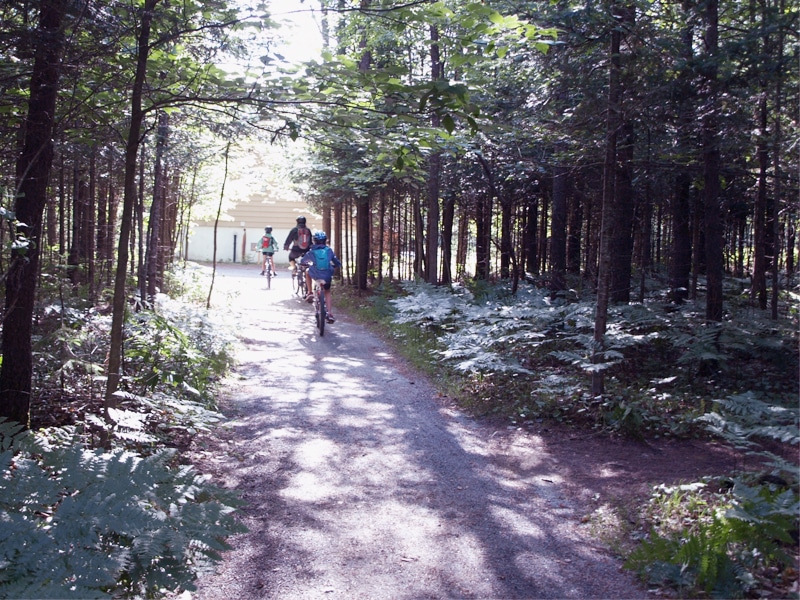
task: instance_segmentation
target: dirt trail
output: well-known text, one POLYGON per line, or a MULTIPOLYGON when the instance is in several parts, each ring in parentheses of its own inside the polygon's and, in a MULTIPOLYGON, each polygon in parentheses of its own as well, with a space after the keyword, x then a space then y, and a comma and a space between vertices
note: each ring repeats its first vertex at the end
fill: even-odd
MULTIPOLYGON (((451 408, 425 380, 406 369, 379 339, 345 318, 328 327, 323 339, 314 335, 312 309, 292 295, 288 274, 284 269, 268 291, 255 267, 223 266, 217 276, 217 296, 230 295, 242 339, 236 380, 229 385, 224 405, 231 419, 214 439, 198 440, 194 457, 202 469, 213 473, 221 484, 241 490, 247 503, 244 520, 250 531, 231 540, 234 547, 215 570, 201 578, 198 591, 184 596, 201 599, 264 598, 310 599, 529 598, 643 598, 647 593, 593 540, 582 521, 585 496, 601 489, 577 489, 564 459, 587 448, 560 447, 561 457, 551 452, 536 434, 512 435, 472 421, 451 408)), ((613 473, 594 472, 592 477, 613 479, 613 473)))

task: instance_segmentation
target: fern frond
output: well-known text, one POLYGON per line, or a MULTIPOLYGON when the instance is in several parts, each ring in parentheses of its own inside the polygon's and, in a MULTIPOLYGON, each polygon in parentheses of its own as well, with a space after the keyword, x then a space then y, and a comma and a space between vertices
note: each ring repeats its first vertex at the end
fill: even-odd
POLYGON ((0 417, 0 451, 4 451, 10 448, 15 441, 15 437, 25 430, 24 426, 17 422, 8 420, 4 417, 0 417))
POLYGON ((203 477, 189 467, 173 468, 174 451, 164 451, 143 457, 124 450, 109 452, 87 449, 76 443, 61 446, 43 443, 34 456, 14 446, 0 453, 2 464, 14 463, 14 471, 0 480, 0 597, 110 597, 115 595, 150 596, 155 590, 190 585, 199 559, 217 557, 226 537, 243 529, 234 518, 235 496, 210 486, 203 477))

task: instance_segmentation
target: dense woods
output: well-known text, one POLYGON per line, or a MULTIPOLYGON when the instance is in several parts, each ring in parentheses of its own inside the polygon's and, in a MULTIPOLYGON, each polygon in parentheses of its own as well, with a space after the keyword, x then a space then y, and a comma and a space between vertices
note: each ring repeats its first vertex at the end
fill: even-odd
POLYGON ((797 249, 798 151, 797 6, 790 2, 714 3, 465 4, 322 3, 310 7, 322 23, 327 49, 319 60, 300 67, 282 66, 271 52, 270 20, 216 1, 172 6, 155 0, 140 4, 7 3, 3 10, 3 169, 7 243, 2 383, 3 413, 25 423, 30 395, 30 326, 38 277, 47 271, 66 275, 95 302, 112 283, 115 294, 108 395, 116 389, 127 274, 135 275, 142 302, 164 286, 163 271, 177 254, 191 205, 199 201, 191 183, 197 172, 219 165, 202 157, 217 153, 224 140, 258 135, 267 144, 300 137, 312 142, 313 158, 299 176, 304 193, 331 224, 337 252, 348 259, 346 280, 362 290, 376 280, 418 278, 437 285, 469 277, 541 280, 556 297, 575 286, 597 290, 596 343, 602 347, 608 305, 644 299, 646 277, 657 276, 675 304, 703 293, 708 321, 724 319, 723 278, 734 277, 750 290, 753 304, 778 318, 779 292, 794 282, 797 249), (227 75, 213 63, 250 64, 243 76, 227 75))
POLYGON ((220 158, 233 145, 306 143, 309 150, 294 184, 322 217, 337 254, 346 262, 341 281, 360 293, 405 279, 442 287, 464 282, 536 287, 555 303, 589 295, 593 306, 589 367, 592 396, 603 395, 614 307, 657 300, 677 309, 688 302, 701 304, 706 325, 731 320, 726 292, 731 286, 750 310, 777 322, 796 313, 800 168, 800 43, 795 0, 685 0, 669 2, 606 0, 602 2, 309 0, 299 8, 315 12, 325 47, 320 58, 302 65, 285 64, 276 52, 278 3, 150 0, 117 1, 9 0, 0 5, 0 165, 3 318, 0 415, 27 426, 45 394, 35 386, 53 366, 34 357, 52 303, 110 312, 110 326, 103 334, 106 355, 96 361, 103 371, 102 407, 106 419, 128 387, 125 372, 137 363, 124 355, 132 312, 152 306, 158 291, 168 291, 171 264, 182 257, 191 220, 219 199, 220 158))

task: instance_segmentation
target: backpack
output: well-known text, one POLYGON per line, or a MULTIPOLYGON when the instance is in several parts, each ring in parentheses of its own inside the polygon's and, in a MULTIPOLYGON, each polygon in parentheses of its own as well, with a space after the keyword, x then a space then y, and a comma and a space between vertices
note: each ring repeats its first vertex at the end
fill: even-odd
POLYGON ((306 227, 302 227, 297 230, 298 235, 296 245, 303 250, 307 250, 311 245, 311 231, 306 227))
POLYGON ((314 261, 315 268, 319 271, 325 271, 329 270, 330 266, 330 260, 327 246, 322 248, 317 248, 312 250, 314 257, 314 261))
POLYGON ((262 238, 262 242, 261 247, 262 251, 270 251, 274 243, 274 237, 270 234, 265 234, 262 238))

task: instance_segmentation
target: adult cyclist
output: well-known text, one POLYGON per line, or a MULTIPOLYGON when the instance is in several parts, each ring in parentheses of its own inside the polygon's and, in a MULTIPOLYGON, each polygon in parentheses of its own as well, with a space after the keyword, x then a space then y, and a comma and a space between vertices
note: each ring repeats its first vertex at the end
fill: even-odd
POLYGON ((262 268, 261 275, 264 276, 268 265, 273 276, 277 275, 275 268, 273 255, 279 249, 277 240, 272 234, 272 226, 267 226, 260 242, 260 248, 262 255, 262 268))
POLYGON ((327 236, 325 232, 319 231, 313 234, 313 245, 307 253, 301 258, 300 263, 309 266, 305 274, 307 286, 309 293, 306 299, 309 303, 313 301, 311 280, 325 280, 323 286, 327 311, 327 322, 332 323, 336 320, 332 313, 332 303, 331 282, 335 267, 341 268, 342 264, 331 248, 327 244, 327 236))
POLYGON ((296 260, 307 252, 312 244, 312 235, 310 230, 306 226, 306 219, 303 215, 296 218, 297 225, 289 232, 284 244, 284 250, 290 251, 289 255, 290 269, 294 272, 296 268, 296 260))

